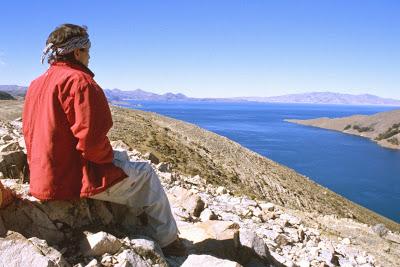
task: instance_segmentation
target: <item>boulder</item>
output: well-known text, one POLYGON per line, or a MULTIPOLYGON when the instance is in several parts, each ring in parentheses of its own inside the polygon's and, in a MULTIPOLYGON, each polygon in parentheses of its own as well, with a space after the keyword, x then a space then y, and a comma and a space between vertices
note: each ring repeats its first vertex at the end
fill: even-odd
POLYGON ((100 256, 106 253, 114 254, 122 247, 122 243, 114 236, 102 231, 95 234, 90 234, 82 241, 81 246, 82 251, 83 255, 88 256, 100 256))
POLYGON ((204 208, 205 204, 201 198, 197 195, 193 193, 188 190, 181 187, 175 187, 172 194, 168 194, 168 197, 171 204, 176 207, 181 207, 185 209, 191 216, 199 217, 204 208))
POLYGON ((220 258, 235 260, 238 258, 238 251, 240 247, 239 234, 239 227, 236 223, 224 221, 208 221, 193 224, 193 225, 182 226, 180 229, 180 236, 188 247, 189 252, 214 255, 220 258), (185 238, 188 242, 185 242, 185 238))
POLYGON ((116 256, 117 260, 118 260, 118 264, 114 265, 117 267, 151 267, 152 265, 145 260, 143 259, 137 254, 133 251, 129 249, 125 250, 116 256))
POLYGON ((201 267, 217 266, 220 267, 241 267, 243 266, 238 263, 233 261, 221 259, 208 255, 189 255, 189 256, 186 260, 181 266, 182 267, 194 267, 192 266, 201 267))
POLYGON ((4 238, 0 238, 0 266, 42 266, 46 267, 61 266, 70 266, 63 258, 61 254, 53 249, 47 248, 51 255, 47 256, 44 248, 40 249, 33 244, 35 243, 30 241, 20 234, 13 232, 4 238))
POLYGON ((253 258, 257 258, 261 260, 266 264, 270 262, 271 258, 268 248, 263 239, 258 236, 254 231, 246 230, 241 230, 239 236, 241 246, 240 253, 241 260, 240 261, 245 263, 249 262, 253 258))
POLYGON ((23 152, 24 151, 10 151, 6 152, 0 152, 0 172, 2 172, 4 177, 7 178, 15 179, 19 179, 23 180, 24 178, 24 172, 26 172, 27 165, 26 156, 23 152))
POLYGON ((160 161, 158 157, 151 152, 147 152, 143 157, 146 159, 150 160, 152 162, 150 163, 156 164, 156 165, 160 163, 160 161))

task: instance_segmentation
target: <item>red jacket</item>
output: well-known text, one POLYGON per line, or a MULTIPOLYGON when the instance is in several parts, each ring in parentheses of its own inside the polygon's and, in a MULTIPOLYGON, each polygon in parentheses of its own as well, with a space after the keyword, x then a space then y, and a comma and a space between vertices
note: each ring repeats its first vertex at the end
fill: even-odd
POLYGON ((46 72, 31 83, 26 95, 23 113, 23 132, 26 144, 28 160, 30 171, 30 192, 34 197, 44 200, 54 199, 61 200, 75 199, 81 197, 87 197, 101 192, 123 179, 126 175, 122 170, 112 164, 113 152, 109 140, 106 135, 112 126, 111 113, 104 93, 94 80, 94 74, 87 68, 82 65, 64 62, 57 62, 52 64, 46 72))

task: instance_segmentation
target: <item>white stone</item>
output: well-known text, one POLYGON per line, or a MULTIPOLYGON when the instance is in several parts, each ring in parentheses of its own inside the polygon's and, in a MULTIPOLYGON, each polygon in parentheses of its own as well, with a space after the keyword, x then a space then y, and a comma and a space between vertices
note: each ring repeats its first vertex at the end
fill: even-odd
POLYGON ((216 194, 220 195, 228 193, 227 192, 227 191, 225 187, 221 186, 219 186, 216 190, 216 194))
POLYGON ((117 238, 105 232, 97 232, 99 233, 89 235, 84 239, 81 245, 83 253, 86 256, 98 256, 102 255, 106 253, 113 254, 115 253, 121 248, 122 244, 117 238))
POLYGON ((152 265, 145 260, 143 259, 137 254, 133 251, 129 249, 130 250, 125 250, 121 253, 116 256, 118 263, 118 264, 114 266, 119 267, 129 267, 133 266, 138 267, 151 267, 152 265))
POLYGON ((208 255, 189 255, 189 256, 186 260, 181 266, 182 267, 192 267, 196 266, 197 267, 208 267, 212 266, 219 267, 239 267, 243 266, 239 264, 239 263, 228 260, 221 259, 208 255))
POLYGON ((200 216, 200 220, 204 222, 205 221, 213 220, 217 219, 217 217, 212 210, 211 210, 207 208, 202 211, 200 216))
POLYGON ((268 202, 269 203, 260 203, 259 205, 263 211, 274 211, 275 207, 276 206, 272 203, 268 202))

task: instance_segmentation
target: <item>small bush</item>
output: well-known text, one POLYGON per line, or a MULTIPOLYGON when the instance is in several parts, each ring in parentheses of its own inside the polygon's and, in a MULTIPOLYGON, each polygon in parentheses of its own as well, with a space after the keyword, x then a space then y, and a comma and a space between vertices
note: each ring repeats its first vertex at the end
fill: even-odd
POLYGON ((392 144, 395 145, 399 145, 400 144, 398 138, 396 137, 394 137, 387 140, 387 141, 392 144))
POLYGON ((343 129, 346 130, 347 130, 351 128, 351 125, 350 124, 348 125, 343 129))
POLYGON ((369 126, 364 127, 357 125, 353 125, 353 129, 358 131, 359 132, 367 132, 374 131, 374 128, 372 127, 367 127, 369 126))
POLYGON ((379 141, 380 140, 387 139, 399 133, 400 133, 400 123, 396 123, 398 124, 393 124, 386 132, 379 134, 377 138, 374 138, 379 141))

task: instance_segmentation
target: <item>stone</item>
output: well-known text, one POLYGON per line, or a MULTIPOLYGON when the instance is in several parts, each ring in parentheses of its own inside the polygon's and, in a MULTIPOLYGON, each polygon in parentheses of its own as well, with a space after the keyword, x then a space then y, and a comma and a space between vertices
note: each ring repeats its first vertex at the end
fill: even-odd
POLYGON ((158 157, 151 152, 147 152, 143 157, 146 159, 150 160, 152 162, 150 163, 156 164, 156 165, 160 163, 160 161, 158 157))
POLYGON ((204 221, 215 220, 218 218, 213 211, 208 208, 205 209, 201 212, 200 217, 199 217, 201 221, 206 222, 204 221))
POLYGON ((392 242, 396 242, 394 243, 400 244, 400 236, 399 234, 395 234, 391 232, 388 232, 385 236, 384 238, 387 240, 388 240, 392 242))
POLYGON ((8 143, 4 145, 0 146, 0 152, 5 152, 16 151, 21 150, 21 148, 18 142, 12 142, 8 143))
POLYGON ((144 258, 148 259, 152 262, 153 266, 155 264, 159 264, 159 266, 163 266, 167 267, 168 265, 164 258, 164 255, 159 245, 154 241, 144 236, 136 236, 130 240, 131 247, 134 252, 144 258))
POLYGON ((118 263, 118 264, 114 266, 118 267, 151 267, 152 265, 142 258, 132 250, 125 250, 116 256, 118 263))
POLYGON ((274 241, 281 247, 285 246, 291 243, 290 242, 290 241, 288 237, 282 234, 279 234, 275 239, 274 241))
POLYGON ((0 210, 0 215, 3 219, 4 224, 5 228, 22 234, 25 236, 32 236, 40 238, 45 240, 51 245, 56 244, 63 241, 65 237, 63 232, 60 231, 54 223, 42 209, 37 207, 37 203, 26 200, 21 200, 11 205, 4 209, 0 210))
POLYGON ((30 241, 20 234, 13 232, 4 238, 0 238, 0 266, 42 266, 46 267, 61 266, 70 266, 60 255, 58 266, 54 259, 48 257, 38 248, 30 241))
POLYGON ((168 163, 162 162, 157 165, 157 170, 161 172, 169 172, 171 168, 170 169, 170 164, 168 163))
POLYGON ((216 194, 219 195, 226 194, 227 192, 226 188, 222 186, 219 186, 216 190, 216 194))
POLYGON ((48 246, 47 242, 36 237, 33 237, 28 239, 31 243, 35 245, 42 253, 44 255, 53 262, 57 266, 69 266, 69 263, 64 259, 62 254, 58 251, 52 247, 48 246))
POLYGON ((375 233, 382 237, 383 236, 388 233, 389 230, 386 228, 384 224, 377 224, 373 226, 372 229, 375 233))
POLYGON ((110 143, 113 148, 113 149, 118 150, 122 150, 131 151, 132 149, 132 148, 121 140, 117 140, 115 141, 111 141, 110 143))
POLYGON ((85 267, 101 267, 101 265, 102 264, 98 263, 97 259, 94 259, 90 261, 85 267))
POLYGON ((350 239, 349 238, 345 238, 340 242, 345 245, 350 245, 351 243, 350 239))
POLYGON ((101 231, 95 234, 90 234, 82 241, 81 246, 82 251, 83 255, 88 256, 100 256, 106 253, 114 254, 121 248, 122 244, 118 239, 110 234, 101 231))
POLYGON ((272 203, 268 202, 269 203, 261 203, 259 204, 260 208, 264 211, 274 211, 275 207, 276 206, 272 203))
POLYGON ((23 180, 24 178, 24 172, 27 165, 26 156, 23 151, 10 151, 6 152, 0 152, 0 172, 2 172, 4 177, 6 178, 23 180))
POLYGON ((184 208, 191 216, 199 217, 204 208, 205 204, 203 200, 200 197, 200 196, 193 193, 188 190, 181 187, 175 187, 172 195, 168 195, 172 206, 179 207, 179 206, 184 208))
POLYGON ((224 259, 217 258, 209 255, 189 255, 189 256, 181 266, 182 267, 194 267, 192 266, 201 267, 208 267, 212 266, 225 267, 243 267, 239 263, 232 261, 224 259))
POLYGON ((213 255, 219 257, 236 260, 239 248, 240 248, 239 231, 239 225, 233 222, 221 221, 208 221, 206 222, 201 222, 190 225, 180 227, 180 238, 190 242, 184 242, 190 252, 198 254, 200 253, 213 255))
POLYGON ((263 240, 263 239, 258 236, 257 235, 254 231, 246 230, 242 230, 244 231, 240 231, 239 238, 241 246, 240 255, 241 253, 241 262, 248 262, 255 256, 263 260, 266 265, 269 261, 271 257, 267 246, 263 240))
POLYGON ((291 225, 299 225, 301 222, 302 221, 298 218, 294 216, 284 213, 280 215, 280 219, 286 221, 291 225))

